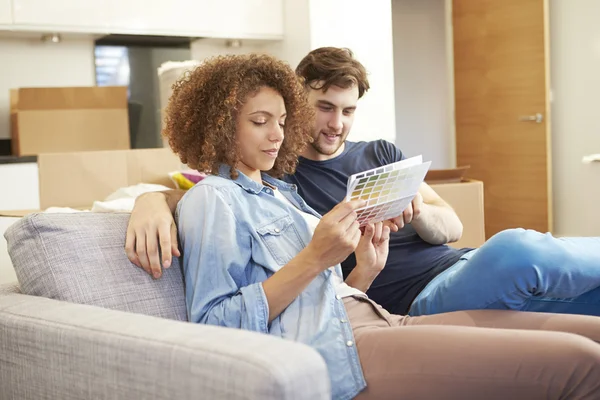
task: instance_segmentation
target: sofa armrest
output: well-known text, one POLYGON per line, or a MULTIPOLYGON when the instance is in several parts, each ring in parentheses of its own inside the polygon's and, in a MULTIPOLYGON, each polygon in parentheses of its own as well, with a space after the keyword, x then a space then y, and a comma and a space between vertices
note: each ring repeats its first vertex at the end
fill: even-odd
POLYGON ((21 293, 19 287, 18 282, 14 281, 16 282, 5 283, 1 283, 0 286, 0 296, 5 295, 16 293, 21 293))
POLYGON ((305 345, 261 334, 233 329, 187 323, 20 294, 0 295, 0 398, 37 399, 199 399, 330 399, 329 379, 324 361, 316 351, 305 345))

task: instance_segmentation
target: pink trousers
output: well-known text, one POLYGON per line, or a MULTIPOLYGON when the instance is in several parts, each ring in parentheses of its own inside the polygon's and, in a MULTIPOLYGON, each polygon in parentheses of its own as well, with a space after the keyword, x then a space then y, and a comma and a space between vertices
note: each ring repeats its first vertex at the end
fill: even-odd
POLYGON ((357 396, 357 400, 375 399, 379 400, 457 399, 515 400, 520 399, 600 399, 600 317, 573 315, 491 310, 464 311, 417 317, 392 315, 370 300, 359 297, 349 297, 344 300, 368 387, 357 396))

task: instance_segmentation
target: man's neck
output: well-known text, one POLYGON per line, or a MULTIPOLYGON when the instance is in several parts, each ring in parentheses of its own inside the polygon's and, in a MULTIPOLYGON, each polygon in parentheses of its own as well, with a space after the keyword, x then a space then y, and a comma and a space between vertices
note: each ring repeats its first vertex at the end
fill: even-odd
POLYGON ((324 154, 318 152, 309 144, 301 155, 303 157, 309 160, 314 161, 325 161, 333 159, 337 157, 342 154, 345 148, 346 141, 340 147, 335 153, 330 155, 324 154))

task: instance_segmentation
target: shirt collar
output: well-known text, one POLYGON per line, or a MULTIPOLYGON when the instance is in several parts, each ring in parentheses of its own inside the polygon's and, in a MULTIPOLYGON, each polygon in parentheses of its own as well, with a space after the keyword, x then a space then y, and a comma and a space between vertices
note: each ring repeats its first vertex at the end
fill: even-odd
MULTIPOLYGON (((266 188, 264 185, 256 182, 237 169, 238 174, 238 178, 232 181, 248 192, 255 194, 258 194, 266 188)), ((292 186, 271 176, 264 172, 261 172, 262 179, 269 184, 281 190, 291 190, 292 186)), ((231 180, 231 166, 224 164, 220 164, 218 176, 231 180)))

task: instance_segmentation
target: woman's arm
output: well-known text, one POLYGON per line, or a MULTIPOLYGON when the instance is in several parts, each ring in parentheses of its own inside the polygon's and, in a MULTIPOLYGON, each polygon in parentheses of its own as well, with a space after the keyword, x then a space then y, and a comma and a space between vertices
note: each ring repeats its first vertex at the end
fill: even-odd
POLYGON ((277 317, 308 285, 319 273, 328 268, 338 264, 356 249, 360 239, 360 232, 356 218, 355 210, 365 204, 362 200, 352 202, 342 202, 335 207, 321 219, 308 246, 304 249, 286 265, 263 283, 263 287, 269 303, 269 321, 277 317))
POLYGON ((362 202, 351 202, 338 205, 322 219, 310 244, 288 263, 264 282, 243 286, 238 278, 251 260, 251 236, 237 233, 242 226, 219 192, 209 186, 198 186, 182 201, 178 214, 178 223, 184 255, 184 267, 189 319, 193 321, 267 332, 269 323, 281 313, 306 287, 320 272, 346 258, 355 248, 360 238, 354 210, 362 206, 362 202))

